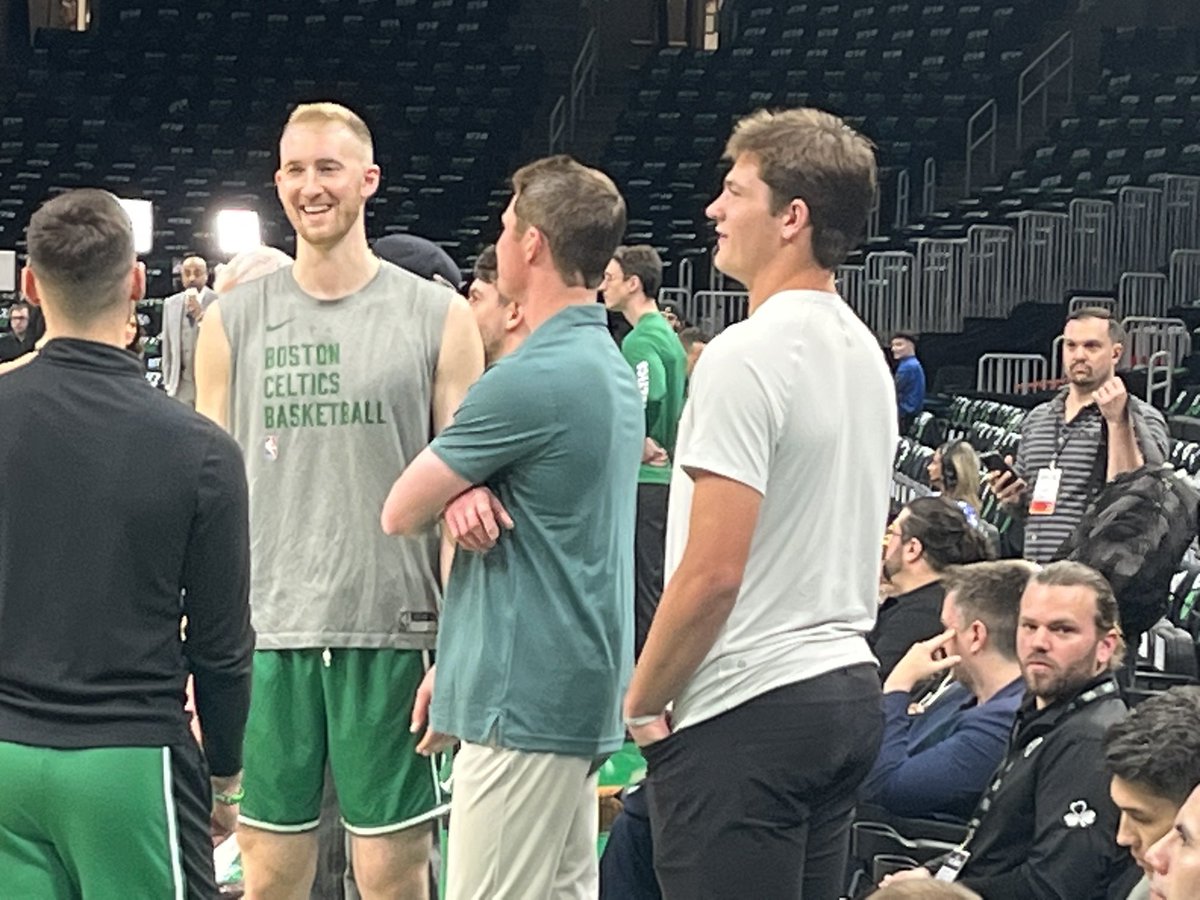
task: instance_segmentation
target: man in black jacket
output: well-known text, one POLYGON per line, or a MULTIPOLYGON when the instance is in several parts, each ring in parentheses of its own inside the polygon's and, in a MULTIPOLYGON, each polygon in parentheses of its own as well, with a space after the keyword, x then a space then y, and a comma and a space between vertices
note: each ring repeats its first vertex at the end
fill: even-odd
POLYGON ((138 363, 123 350, 131 303, 142 296, 146 274, 135 258, 131 222, 112 194, 83 189, 57 196, 34 214, 27 229, 28 265, 22 274, 22 292, 43 307, 54 338, 30 364, 0 377, 0 406, 7 412, 0 438, 0 468, 20 475, 0 482, 0 893, 14 897, 215 897, 210 823, 230 830, 236 818, 253 640, 248 608, 249 553, 245 469, 236 443, 213 424, 151 388, 138 363), (188 673, 192 674, 207 763, 191 733, 183 706, 188 673))
POLYGON ((1119 812, 1109 796, 1109 775, 1104 764, 1103 741, 1109 726, 1123 718, 1126 711, 1113 675, 1124 653, 1115 599, 1107 582, 1097 572, 1076 562, 1057 562, 1034 574, 1022 598, 1017 637, 1018 656, 1029 693, 1017 717, 1008 755, 977 808, 957 865, 953 854, 929 866, 893 875, 894 881, 932 877, 932 870, 945 880, 956 880, 983 896, 1019 900, 1100 900, 1111 883, 1133 865, 1130 855, 1115 843, 1119 812))

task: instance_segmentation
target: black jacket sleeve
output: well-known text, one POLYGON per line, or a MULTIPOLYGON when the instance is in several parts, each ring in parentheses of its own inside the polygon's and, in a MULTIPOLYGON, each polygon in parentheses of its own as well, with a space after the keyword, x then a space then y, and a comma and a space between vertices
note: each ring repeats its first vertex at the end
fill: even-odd
POLYGON ((1131 858, 1114 843, 1119 813, 1109 797, 1109 776, 1100 762, 1103 756, 1099 737, 1079 737, 1043 749, 1044 756, 1039 766, 1033 844, 1029 856, 1019 867, 999 875, 960 879, 962 884, 984 896, 1020 900, 1087 900, 1105 895, 1109 879, 1118 873, 1119 857, 1131 858))
POLYGON ((869 640, 872 649, 879 661, 881 681, 885 681, 893 669, 915 643, 928 639, 943 632, 939 607, 938 612, 920 607, 900 610, 886 621, 879 624, 869 640))
POLYGON ((184 564, 184 612, 188 619, 185 649, 194 678, 196 706, 210 769, 214 776, 229 776, 241 770, 242 746, 249 705, 254 634, 250 624, 249 597, 250 571, 248 493, 244 465, 238 446, 224 433, 214 435, 201 467, 197 505, 184 564))

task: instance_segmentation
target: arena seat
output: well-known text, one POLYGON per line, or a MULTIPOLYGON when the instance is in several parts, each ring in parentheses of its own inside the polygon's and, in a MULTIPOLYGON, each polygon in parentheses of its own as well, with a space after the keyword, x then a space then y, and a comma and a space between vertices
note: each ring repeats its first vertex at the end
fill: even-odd
MULTIPOLYGON (((288 250, 291 232, 278 205, 270 199, 278 132, 292 104, 321 98, 345 102, 364 114, 373 130, 386 184, 402 179, 411 157, 455 157, 452 169, 407 195, 406 210, 387 192, 367 210, 370 235, 417 226, 424 235, 456 248, 464 210, 477 211, 468 195, 474 185, 500 184, 509 170, 525 122, 536 105, 543 66, 541 51, 530 45, 505 46, 493 39, 515 7, 513 0, 406 0, 384 4, 368 0, 325 0, 317 12, 299 13, 285 0, 265 0, 253 4, 184 0, 155 5, 141 0, 111 0, 100 7, 101 27, 94 33, 38 32, 31 66, 11 84, 0 86, 1 165, 9 177, 2 196, 21 199, 0 216, 0 243, 20 245, 18 223, 54 190, 91 185, 106 186, 125 197, 153 199, 159 207, 152 269, 170 271, 170 254, 180 247, 210 250, 208 221, 222 204, 252 205, 262 215, 267 239, 288 250), (174 50, 183 31, 198 37, 181 50, 174 50), (371 103, 362 104, 369 83, 371 103)), ((495 234, 476 234, 458 256, 468 257, 495 234)), ((150 289, 166 293, 168 282, 150 289)))
POLYGON ((741 9, 742 29, 731 44, 713 52, 674 47, 662 51, 645 62, 603 160, 609 169, 638 174, 642 165, 652 161, 664 164, 661 178, 623 183, 633 218, 649 221, 650 242, 670 248, 672 234, 705 234, 704 205, 678 193, 669 199, 652 196, 665 181, 686 180, 691 194, 714 191, 725 122, 760 107, 814 105, 845 116, 875 141, 889 180, 906 170, 915 177, 927 158, 945 162, 961 157, 967 119, 1003 85, 1009 85, 1026 60, 1027 45, 1064 4, 1023 1, 987 10, 974 3, 876 3, 866 0, 820 3, 781 4, 758 1, 741 9), (681 167, 697 165, 704 175, 680 177, 681 167), (679 220, 690 218, 692 228, 679 228, 679 220), (703 97, 703 109, 695 112, 698 99, 703 97))

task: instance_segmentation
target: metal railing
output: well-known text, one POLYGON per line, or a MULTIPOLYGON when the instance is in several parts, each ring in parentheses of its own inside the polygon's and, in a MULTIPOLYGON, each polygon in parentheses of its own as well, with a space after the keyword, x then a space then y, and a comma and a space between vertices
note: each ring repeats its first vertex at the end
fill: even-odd
POLYGON ((911 184, 911 179, 908 169, 900 169, 897 175, 895 197, 894 228, 898 230, 908 226, 910 219, 911 184))
POLYGON ((964 180, 966 193, 970 194, 973 190, 975 169, 974 158, 977 149, 989 145, 988 168, 989 178, 996 175, 998 108, 995 100, 991 99, 984 103, 970 118, 967 123, 965 153, 965 173, 964 180), (988 119, 987 129, 977 135, 977 123, 986 118, 988 119))
POLYGON ((937 163, 935 158, 929 157, 924 161, 923 168, 922 193, 922 215, 926 217, 932 215, 936 208, 937 196, 937 163))
POLYGON ((1080 295, 1071 299, 1068 306, 1068 314, 1072 315, 1083 309, 1105 309, 1113 316, 1117 315, 1116 301, 1113 297, 1080 295))
POLYGON ((685 316, 689 321, 713 335, 720 333, 729 325, 747 318, 749 294, 744 291, 730 291, 714 290, 696 292, 691 296, 688 310, 690 314, 685 316))
POLYGON ((877 183, 869 212, 866 230, 866 236, 869 238, 874 237, 880 234, 881 207, 882 188, 881 185, 877 183))
POLYGON ((1192 344, 1190 331, 1182 319, 1153 316, 1135 316, 1126 316, 1121 323, 1126 333, 1126 338, 1120 366, 1126 368, 1149 365, 1154 357, 1164 352, 1171 368, 1181 365, 1191 351, 1192 344))
POLYGON ((1037 211, 1024 211, 1017 214, 1017 247, 1018 251, 1016 295, 1017 302, 1059 303, 1066 287, 1068 215, 1064 213, 1037 211))
POLYGON ((677 286, 687 291, 690 296, 694 288, 694 271, 695 267, 691 257, 684 257, 679 264, 678 271, 677 286))
POLYGON ((1154 404, 1154 395, 1161 391, 1162 395, 1161 408, 1165 408, 1171 402, 1173 394, 1173 384, 1175 367, 1167 350, 1161 350, 1151 355, 1147 365, 1146 402, 1154 404))
POLYGON ((858 316, 866 323, 865 312, 865 265, 845 264, 838 267, 836 282, 838 293, 858 316))
POLYGON ((1169 303, 1171 307, 1200 306, 1200 249, 1177 249, 1171 253, 1168 278, 1169 303))
POLYGON ((1152 176, 1149 182, 1152 186, 1161 186, 1163 193, 1163 237, 1167 251, 1179 249, 1200 249, 1200 176, 1165 174, 1160 176, 1152 176))
POLYGON ((973 225, 968 229, 967 238, 968 244, 965 289, 968 314, 992 318, 1005 318, 1015 306, 1014 291, 1017 251, 1015 230, 1007 226, 991 225, 973 225))
POLYGON ((593 27, 588 31, 572 69, 570 87, 569 135, 574 140, 579 120, 585 112, 587 96, 594 95, 596 87, 598 54, 597 30, 593 27))
POLYGON ((1026 123, 1026 107, 1040 98, 1041 103, 1039 121, 1040 126, 1044 131, 1048 122, 1050 93, 1056 81, 1065 74, 1066 87, 1065 97, 1068 101, 1073 93, 1074 41, 1071 31, 1066 31, 1026 67, 1018 77, 1017 103, 1015 129, 1016 148, 1020 151, 1024 145, 1026 123))
POLYGON ((1119 189, 1117 202, 1118 234, 1117 260, 1121 271, 1149 272, 1164 264, 1166 260, 1163 244, 1163 193, 1158 188, 1126 186, 1119 189))
POLYGON ((560 96, 552 109, 549 117, 548 136, 548 154, 553 155, 563 152, 565 148, 565 135, 567 123, 566 110, 566 96, 560 96))
MULTIPOLYGON (((1077 198, 1066 213, 1027 210, 1013 216, 1014 225, 971 225, 965 239, 923 239, 917 242, 915 254, 899 251, 869 252, 861 266, 841 266, 838 275, 841 294, 870 329, 882 338, 903 327, 928 332, 959 330, 965 317, 1004 318, 1021 302, 1061 303, 1069 292, 1083 292, 1068 303, 1071 311, 1086 306, 1102 306, 1122 315, 1163 316, 1171 306, 1200 305, 1200 249, 1177 249, 1168 256, 1162 254, 1164 223, 1169 219, 1166 180, 1161 188, 1127 188, 1118 194, 1118 202, 1077 198), (1146 260, 1162 256, 1160 264, 1141 271, 1121 269, 1121 259, 1146 260), (1155 271, 1161 265, 1169 274, 1155 271)), ((1185 203, 1187 176, 1181 176, 1173 198, 1185 203)), ((723 289, 727 283, 713 271, 713 287, 723 289)))
POLYGON ((1027 394, 1040 390, 1047 377, 1048 366, 1046 358, 1038 354, 990 353, 981 356, 977 366, 976 390, 980 392, 1004 394, 1027 394))
POLYGON ((918 239, 916 257, 915 326, 922 330, 949 333, 960 331, 963 327, 965 314, 964 295, 962 289, 968 244, 967 238, 953 239, 918 239))
POLYGON ((1117 242, 1117 206, 1110 201, 1076 198, 1069 204, 1068 219, 1068 249, 1069 255, 1067 289, 1110 290, 1117 278, 1116 246, 1117 242))
POLYGON ((1144 317, 1161 318, 1166 314, 1168 306, 1167 283, 1167 276, 1156 272, 1125 272, 1120 276, 1117 294, 1117 311, 1123 317, 1144 317))
POLYGON ((1062 355, 1062 348, 1064 341, 1064 336, 1061 333, 1052 340, 1050 356, 1048 362, 1049 378, 1053 381, 1059 381, 1065 378, 1065 372, 1062 355))
POLYGON ((905 251, 882 251, 869 254, 866 259, 863 293, 864 313, 860 315, 878 337, 885 338, 902 329, 920 328, 920 323, 903 321, 902 317, 915 316, 916 311, 913 304, 915 269, 915 259, 912 253, 905 251))

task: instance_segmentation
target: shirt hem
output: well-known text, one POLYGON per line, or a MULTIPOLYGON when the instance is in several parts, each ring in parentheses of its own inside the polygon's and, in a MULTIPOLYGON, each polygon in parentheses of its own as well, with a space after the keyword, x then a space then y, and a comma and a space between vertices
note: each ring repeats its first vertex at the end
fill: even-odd
MULTIPOLYGON (((865 664, 879 665, 863 637, 854 637, 852 641, 862 647, 851 651, 848 645, 850 639, 840 641, 825 648, 836 650, 828 658, 814 661, 808 657, 805 667, 783 672, 748 689, 736 690, 714 702, 708 699, 722 680, 716 671, 706 675, 706 682, 691 696, 676 701, 674 730, 678 731, 702 723, 732 710, 773 690, 826 675, 839 669, 865 664)), ((811 652, 814 648, 810 646, 799 648, 803 652, 811 652)))
POLYGON ((258 631, 255 650, 348 649, 435 650, 437 641, 437 633, 379 635, 348 633, 319 634, 310 632, 265 634, 258 631))
POLYGON ((451 735, 463 741, 483 746, 492 746, 502 749, 533 753, 545 753, 585 758, 592 758, 613 753, 620 749, 625 741, 623 732, 609 737, 597 738, 573 738, 560 736, 513 734, 511 730, 500 727, 483 731, 439 719, 436 715, 431 715, 430 726, 436 731, 451 735))

